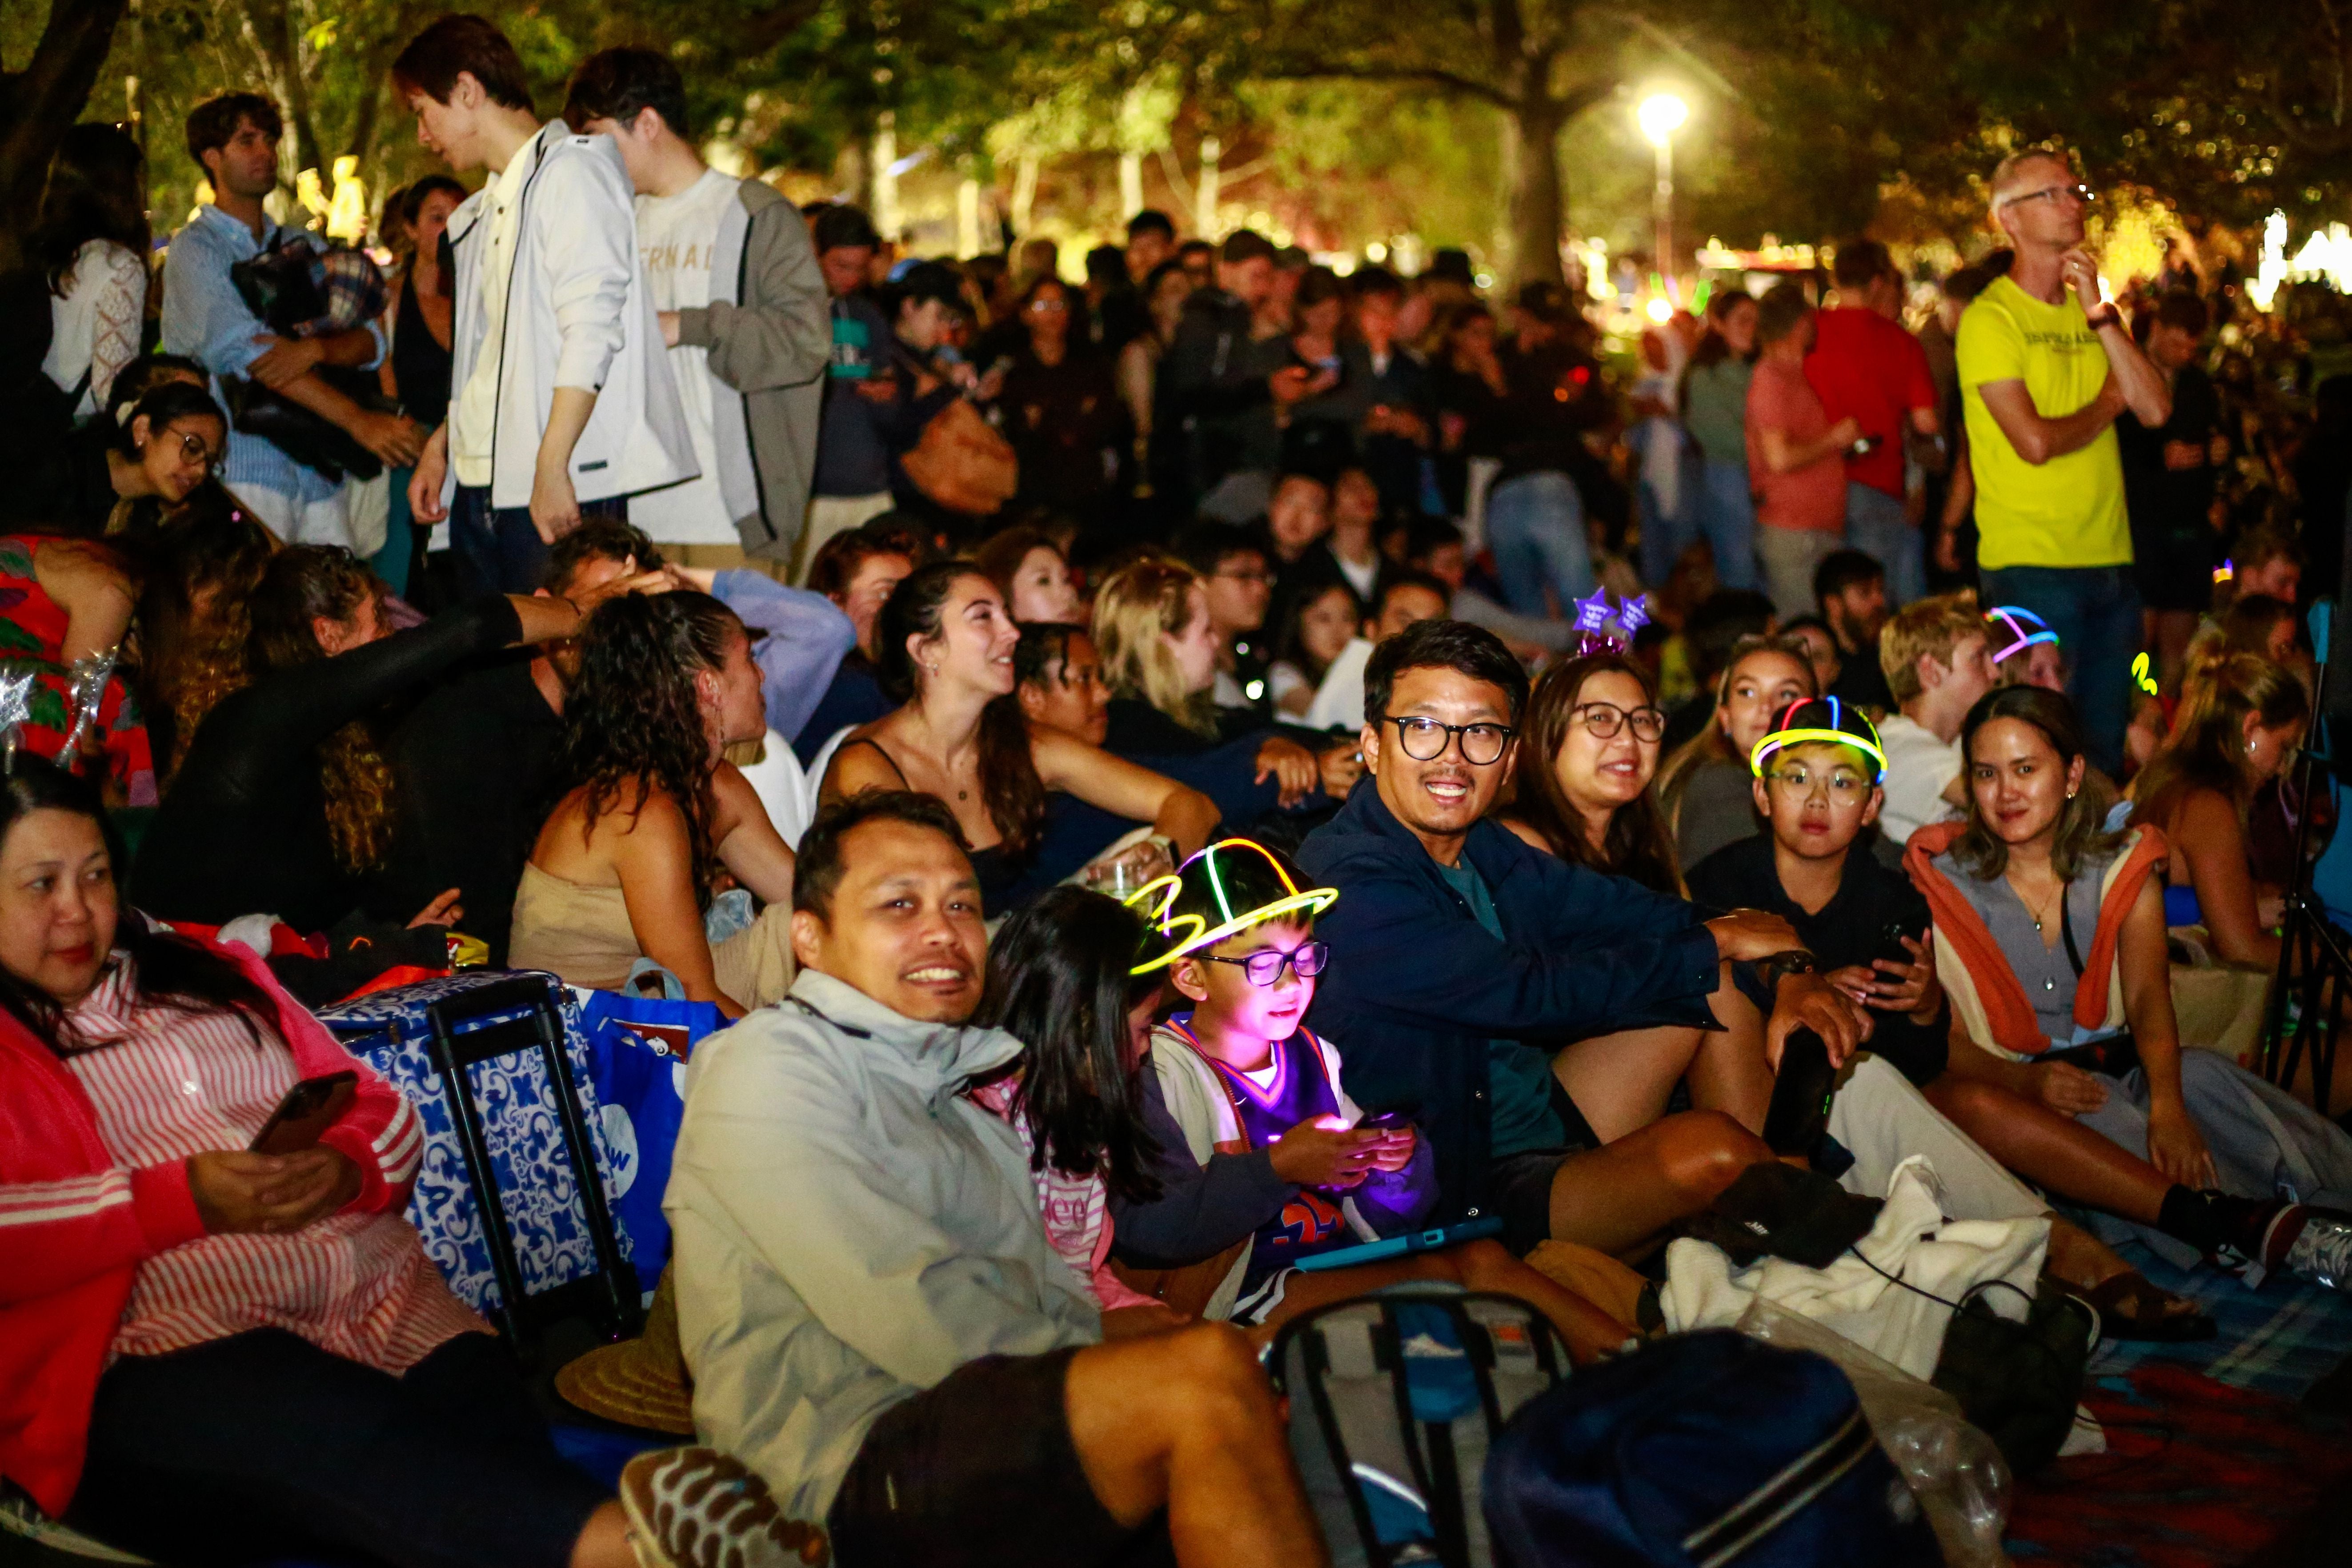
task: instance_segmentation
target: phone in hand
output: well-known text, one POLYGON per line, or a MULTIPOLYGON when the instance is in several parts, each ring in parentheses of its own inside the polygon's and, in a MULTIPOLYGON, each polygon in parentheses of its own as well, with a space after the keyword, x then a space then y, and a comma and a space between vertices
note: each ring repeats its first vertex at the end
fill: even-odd
POLYGON ((1389 1131, 1412 1128, 1413 1121, 1411 1113, 1400 1110, 1362 1116, 1354 1130, 1389 1131))
POLYGON ((1836 1076, 1822 1039, 1811 1029, 1795 1029, 1787 1037, 1762 1132, 1765 1142, 1777 1154, 1811 1154, 1825 1128, 1836 1076))
POLYGON ((299 1081, 289 1089, 248 1148, 251 1152, 278 1155, 298 1152, 315 1146, 322 1133, 347 1111, 356 1097, 356 1071, 343 1070, 299 1081))
POLYGON ((1907 967, 1920 961, 1905 943, 1906 940, 1925 943, 1928 931, 1926 927, 1915 933, 1909 931, 1899 921, 1887 921, 1882 931, 1882 947, 1878 956, 1907 967))

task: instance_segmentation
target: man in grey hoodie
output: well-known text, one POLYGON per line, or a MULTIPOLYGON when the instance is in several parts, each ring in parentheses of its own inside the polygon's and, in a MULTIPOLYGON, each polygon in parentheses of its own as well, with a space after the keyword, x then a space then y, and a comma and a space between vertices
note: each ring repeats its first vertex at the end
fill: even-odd
POLYGON ((818 1521, 840 1565, 1112 1564, 1138 1552, 1194 1568, 1313 1568, 1328 1562, 1303 1497, 1270 1389, 1244 1338, 1212 1323, 1103 1344, 1097 1304, 1045 1239, 1029 1166, 1014 1131, 963 1092, 1015 1064, 1023 1046, 1006 1032, 965 1024, 981 999, 986 945, 977 886, 952 813, 931 795, 867 791, 823 811, 799 847, 792 938, 802 972, 786 1000, 701 1043, 694 1054, 665 1210, 674 1228, 680 1335, 702 1447, 643 1456, 625 1472, 621 1492, 641 1547, 673 1563, 766 1568, 819 1555, 818 1521))
POLYGON ((832 351, 826 293, 802 213, 771 185, 711 170, 692 143, 682 78, 667 56, 644 48, 614 48, 591 56, 579 67, 570 87, 563 118, 581 133, 612 137, 635 188, 640 251, 699 464, 698 478, 636 498, 630 517, 678 564, 714 570, 767 563, 772 576, 789 561, 801 528, 814 470, 824 375, 832 351))

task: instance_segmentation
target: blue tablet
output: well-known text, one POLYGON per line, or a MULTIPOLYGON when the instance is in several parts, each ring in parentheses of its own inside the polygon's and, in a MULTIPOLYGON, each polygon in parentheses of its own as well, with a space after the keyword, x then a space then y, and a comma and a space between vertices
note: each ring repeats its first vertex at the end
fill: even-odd
POLYGON ((1464 1242, 1500 1236, 1505 1226, 1499 1216, 1487 1216, 1448 1226, 1413 1232, 1318 1254, 1300 1259, 1295 1266, 1303 1270, 1318 1271, 1340 1268, 1445 1248, 1464 1242))

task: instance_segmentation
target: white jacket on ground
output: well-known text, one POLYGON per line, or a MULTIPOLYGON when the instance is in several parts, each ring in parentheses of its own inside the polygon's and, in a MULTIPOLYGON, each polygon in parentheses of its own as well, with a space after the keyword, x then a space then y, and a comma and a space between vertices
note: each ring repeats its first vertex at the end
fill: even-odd
MULTIPOLYGON (((698 470, 636 244, 633 190, 616 144, 607 136, 574 136, 557 120, 535 133, 528 154, 502 344, 488 344, 479 279, 489 230, 486 197, 478 191, 453 213, 447 227, 456 261, 452 355, 452 417, 479 355, 489 352, 500 366, 489 502, 495 509, 529 506, 541 442, 557 385, 595 390, 598 402, 572 453, 570 468, 577 500, 583 502, 637 493, 695 477, 698 470)), ((442 486, 445 507, 457 488, 453 459, 442 486)))
POLYGON ((694 1052, 665 1211, 673 1226, 681 1343, 693 1380, 697 1435, 761 1473, 791 1517, 822 1521, 870 1426, 886 1410, 986 1353, 1029 1355, 1099 1341, 1099 1312, 1087 1288, 1055 1254, 1045 1235, 1033 1181, 1015 1131, 963 1095, 965 1082, 1015 1058, 1021 1045, 1004 1031, 912 1022, 829 975, 803 970, 785 1001, 705 1040, 694 1052))

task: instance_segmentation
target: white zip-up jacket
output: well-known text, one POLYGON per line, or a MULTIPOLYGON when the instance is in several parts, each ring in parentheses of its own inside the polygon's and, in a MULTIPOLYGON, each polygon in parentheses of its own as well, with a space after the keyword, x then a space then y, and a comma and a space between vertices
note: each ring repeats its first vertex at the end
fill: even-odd
POLYGON ((698 1439, 737 1457, 767 1480, 788 1516, 821 1522, 871 1426, 883 1412, 984 1354, 1034 1355, 1100 1340, 1099 1312, 1088 1289, 1047 1242, 1031 1173, 1015 1130, 966 1096, 964 1085, 1016 1058, 1021 1043, 1002 1030, 913 1022, 829 975, 803 970, 782 1004, 761 1010, 697 1046, 688 1071, 685 1110, 664 1206, 673 1228, 680 1333, 698 1439))
MULTIPOLYGON (((555 387, 593 389, 598 400, 569 463, 576 498, 583 502, 636 493, 694 478, 698 470, 637 247, 633 188, 611 137, 574 135, 558 120, 541 128, 529 145, 501 343, 489 343, 480 300, 481 271, 489 226, 487 198, 478 191, 454 212, 447 226, 456 263, 452 341, 451 418, 480 354, 494 354, 499 372, 489 504, 495 508, 528 507, 555 387)), ((448 505, 457 487, 454 459, 444 479, 442 503, 448 505)))

